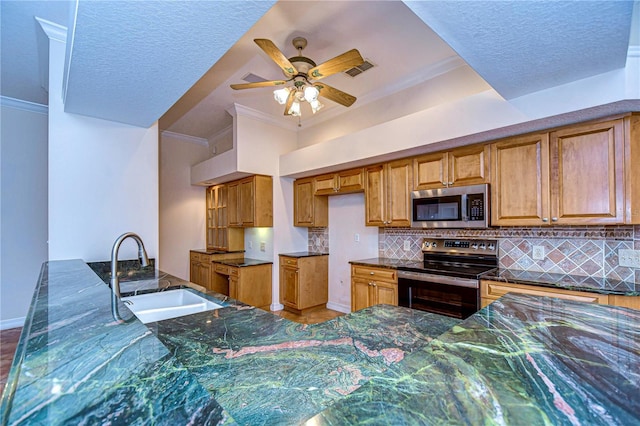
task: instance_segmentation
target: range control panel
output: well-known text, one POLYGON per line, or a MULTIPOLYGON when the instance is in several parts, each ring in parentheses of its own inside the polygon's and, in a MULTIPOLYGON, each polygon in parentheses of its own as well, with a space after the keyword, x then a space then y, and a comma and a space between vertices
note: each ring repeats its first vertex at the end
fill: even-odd
POLYGON ((445 253, 449 253, 453 254, 460 253, 497 255, 498 251, 498 240, 470 239, 447 239, 425 238, 422 245, 422 252, 445 253))

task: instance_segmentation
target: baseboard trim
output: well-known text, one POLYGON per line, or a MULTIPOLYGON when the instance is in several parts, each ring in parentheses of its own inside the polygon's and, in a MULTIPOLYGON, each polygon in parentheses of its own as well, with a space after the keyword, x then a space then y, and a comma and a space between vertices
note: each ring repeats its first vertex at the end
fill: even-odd
POLYGON ((329 309, 340 312, 345 313, 350 313, 351 311, 350 306, 348 306, 332 302, 328 302, 326 306, 328 310, 329 309))
POLYGON ((20 318, 15 318, 11 319, 3 320, 0 321, 0 330, 3 330, 15 328, 19 328, 23 327, 26 320, 26 317, 18 317, 20 318))

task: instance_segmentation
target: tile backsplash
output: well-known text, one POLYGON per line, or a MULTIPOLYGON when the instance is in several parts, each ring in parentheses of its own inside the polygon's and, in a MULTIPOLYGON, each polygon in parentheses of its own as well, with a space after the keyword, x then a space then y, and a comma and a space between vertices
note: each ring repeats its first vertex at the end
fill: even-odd
POLYGON ((499 267, 536 272, 543 272, 607 278, 640 283, 640 269, 618 266, 618 250, 623 249, 631 249, 640 250, 640 226, 608 226, 606 227, 564 227, 542 228, 497 228, 478 230, 451 229, 441 230, 428 230, 405 228, 381 228, 379 232, 379 257, 420 260, 422 256, 420 248, 423 238, 474 238, 495 239, 499 240, 499 267), (544 247, 544 260, 534 260, 532 254, 534 245, 544 247), (409 250, 404 249, 405 241, 410 241, 409 250))

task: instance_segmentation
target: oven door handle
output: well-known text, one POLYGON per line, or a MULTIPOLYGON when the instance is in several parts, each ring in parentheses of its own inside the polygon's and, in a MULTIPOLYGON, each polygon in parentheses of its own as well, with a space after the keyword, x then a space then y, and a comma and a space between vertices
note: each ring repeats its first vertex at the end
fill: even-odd
POLYGON ((463 278, 432 274, 428 273, 403 271, 399 270, 398 273, 398 278, 425 282, 429 282, 448 285, 471 288, 479 288, 479 281, 476 279, 463 278))

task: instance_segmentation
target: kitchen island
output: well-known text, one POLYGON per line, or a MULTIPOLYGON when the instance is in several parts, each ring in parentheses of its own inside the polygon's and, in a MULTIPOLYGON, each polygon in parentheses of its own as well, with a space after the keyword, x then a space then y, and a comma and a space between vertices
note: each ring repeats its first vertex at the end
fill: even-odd
MULTIPOLYGON (((217 294, 206 295, 224 305, 219 309, 144 325, 129 314, 124 304, 119 306, 124 322, 112 320, 109 288, 83 261, 76 260, 45 263, 2 399, 3 424, 43 423, 48 424, 114 423, 197 424, 237 423, 242 424, 351 424, 365 422, 389 424, 446 423, 567 424, 628 424, 640 422, 640 311, 535 297, 507 295, 464 321, 399 307, 379 305, 317 325, 300 325, 217 294)), ((190 287, 190 283, 158 275, 158 288, 190 287)))

